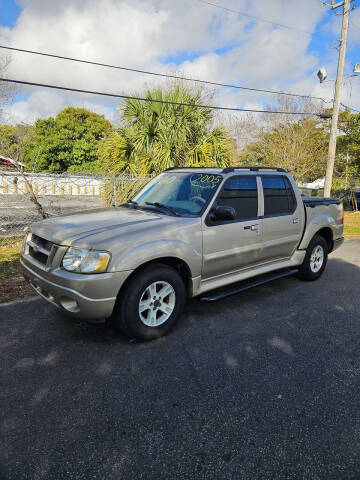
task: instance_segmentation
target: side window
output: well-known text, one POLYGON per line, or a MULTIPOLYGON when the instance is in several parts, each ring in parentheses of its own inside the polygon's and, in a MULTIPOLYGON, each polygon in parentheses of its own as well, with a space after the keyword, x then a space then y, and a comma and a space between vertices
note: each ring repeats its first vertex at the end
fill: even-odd
POLYGON ((236 214, 236 218, 237 220, 257 217, 258 213, 258 198, 256 176, 244 176, 242 177, 233 177, 226 182, 224 187, 217 202, 217 205, 224 205, 234 207, 236 214))
POLYGON ((288 178, 284 177, 285 185, 286 186, 288 195, 289 203, 289 211, 292 212, 296 209, 297 201, 296 203, 296 198, 292 187, 291 186, 289 181, 288 178))
POLYGON ((289 183, 285 183, 286 178, 282 176, 263 176, 262 181, 264 193, 264 215, 274 215, 284 213, 288 213, 293 210, 295 203, 295 197, 290 201, 290 192, 293 193, 289 183), (292 207, 288 204, 292 201, 292 207))

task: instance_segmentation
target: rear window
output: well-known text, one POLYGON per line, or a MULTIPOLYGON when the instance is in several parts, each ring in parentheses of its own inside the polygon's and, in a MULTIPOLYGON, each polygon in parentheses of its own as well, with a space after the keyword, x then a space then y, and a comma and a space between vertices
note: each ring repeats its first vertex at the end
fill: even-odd
POLYGON ((263 176, 262 181, 264 193, 264 216, 290 213, 294 211, 296 207, 296 201, 294 193, 287 178, 283 176, 263 176))
POLYGON ((288 195, 289 205, 289 212, 293 212, 296 208, 297 204, 296 203, 296 199, 295 194, 293 190, 287 177, 283 177, 287 191, 288 195))

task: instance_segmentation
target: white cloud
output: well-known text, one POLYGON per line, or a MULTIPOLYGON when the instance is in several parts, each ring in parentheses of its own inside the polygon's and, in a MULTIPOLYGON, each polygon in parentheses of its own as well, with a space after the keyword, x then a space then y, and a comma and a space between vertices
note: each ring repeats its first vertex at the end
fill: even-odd
POLYGON ((8 107, 4 107, 4 114, 5 120, 9 123, 32 123, 38 118, 46 118, 52 116, 68 106, 75 106, 85 108, 103 115, 111 121, 115 123, 117 119, 117 114, 116 109, 118 102, 110 101, 105 104, 102 102, 96 102, 93 98, 86 95, 70 94, 59 95, 59 93, 53 90, 31 90, 26 100, 21 100, 8 107))
MULTIPOLYGON (((23 9, 13 29, 0 28, 0 42, 11 46, 54 53, 108 63, 161 72, 177 69, 186 75, 222 82, 288 90, 307 94, 311 93, 321 96, 330 95, 331 83, 320 86, 313 72, 317 70, 320 61, 314 53, 308 51, 311 36, 280 28, 217 9, 192 0, 93 0, 64 0, 58 3, 45 0, 20 0, 23 9), (185 56, 192 58, 177 65, 171 62, 172 57, 183 58, 185 56)), ((8 75, 16 79, 118 93, 130 93, 161 82, 160 78, 14 52, 8 75)), ((66 105, 81 105, 104 114, 113 119, 118 100, 39 89, 27 89, 29 97, 6 109, 7 115, 17 121, 32 121, 36 118, 54 115, 66 105)), ((234 9, 312 31, 325 12, 321 4, 312 0, 275 0, 271 2, 267 0, 221 0, 221 4, 234 9)), ((263 105, 269 102, 269 97, 242 91, 218 89, 216 103, 228 106, 263 105)), ((352 96, 360 99, 358 88, 354 86, 352 96)))

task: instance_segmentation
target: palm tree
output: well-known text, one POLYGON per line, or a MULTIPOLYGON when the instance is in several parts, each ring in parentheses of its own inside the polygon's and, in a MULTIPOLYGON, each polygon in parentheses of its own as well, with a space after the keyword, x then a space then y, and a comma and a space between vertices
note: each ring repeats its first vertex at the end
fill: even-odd
POLYGON ((174 166, 196 166, 223 167, 229 164, 231 156, 231 142, 226 131, 218 127, 212 129, 213 111, 205 106, 201 106, 203 102, 201 92, 192 92, 183 87, 177 86, 166 90, 156 89, 147 91, 146 99, 178 103, 182 105, 134 100, 126 100, 121 108, 122 128, 117 132, 117 140, 112 136, 105 140, 102 148, 102 160, 112 159, 106 163, 118 166, 118 170, 151 174, 156 174, 165 169, 174 166))

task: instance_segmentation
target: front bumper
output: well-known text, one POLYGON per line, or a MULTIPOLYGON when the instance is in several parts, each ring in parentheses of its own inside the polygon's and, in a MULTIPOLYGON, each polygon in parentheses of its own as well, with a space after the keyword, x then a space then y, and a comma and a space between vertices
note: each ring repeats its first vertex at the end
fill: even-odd
POLYGON ((120 272, 112 272, 101 274, 78 274, 60 269, 56 269, 50 272, 42 271, 38 266, 31 263, 23 255, 20 260, 22 272, 26 281, 30 284, 37 294, 60 309, 67 314, 73 317, 86 320, 96 320, 106 318, 111 316, 119 290, 131 272, 132 271, 120 272))

